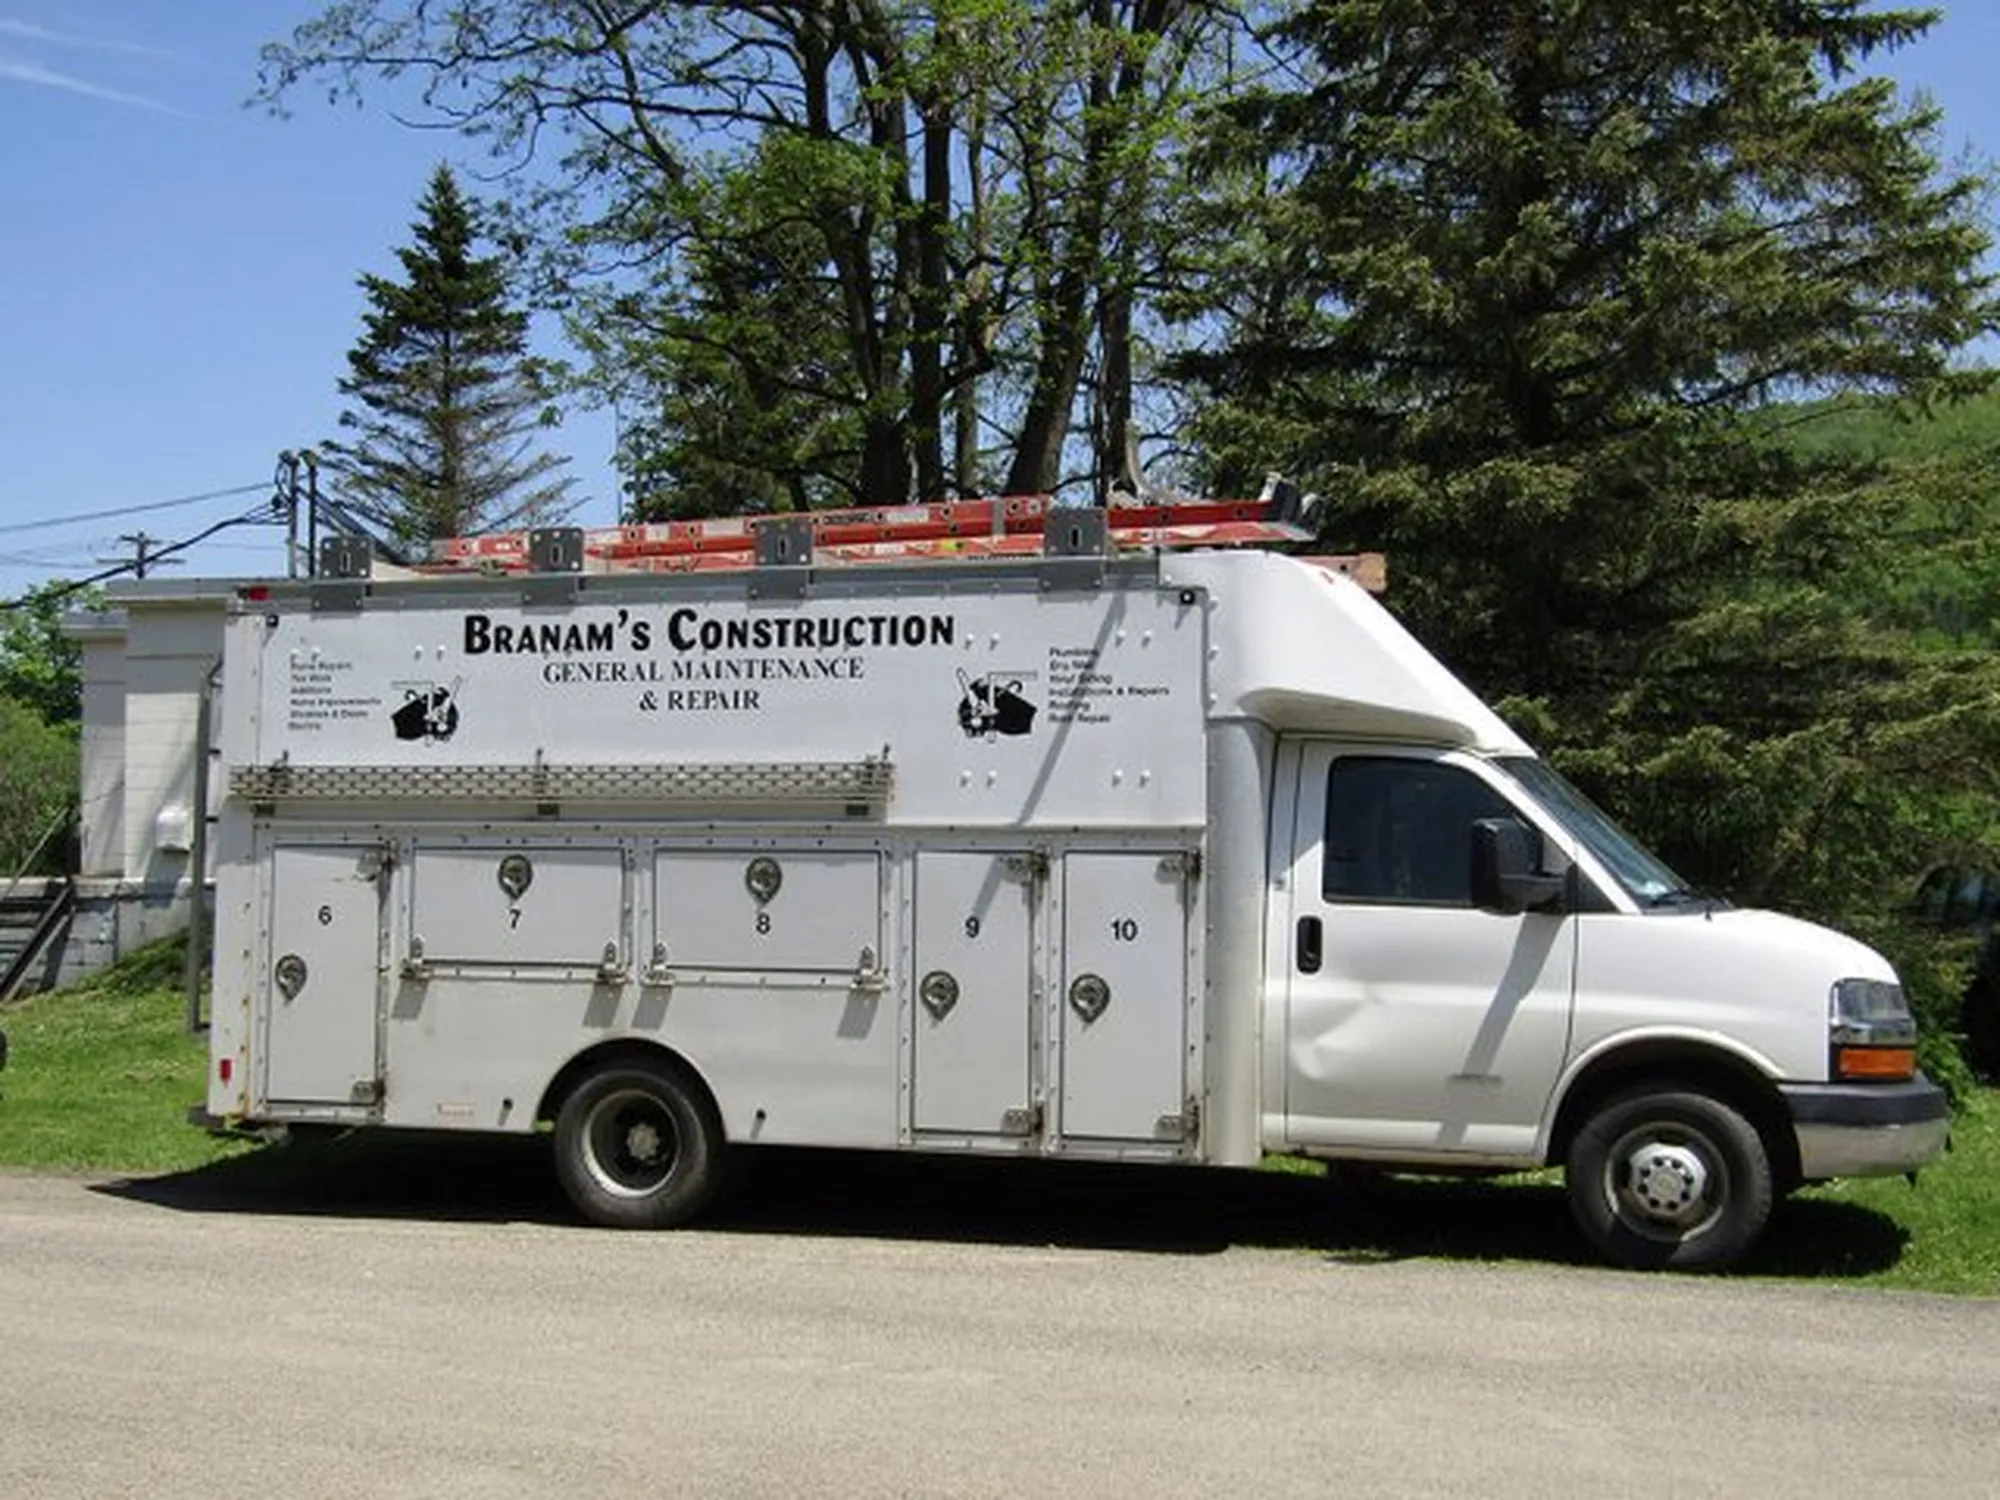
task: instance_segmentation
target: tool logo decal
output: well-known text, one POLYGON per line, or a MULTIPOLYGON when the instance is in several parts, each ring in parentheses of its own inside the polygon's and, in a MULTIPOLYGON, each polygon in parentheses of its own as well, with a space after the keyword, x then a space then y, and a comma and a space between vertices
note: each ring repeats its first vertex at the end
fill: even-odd
POLYGON ((1022 695, 1023 682, 1033 673, 994 672, 972 679, 961 669, 957 674, 961 693, 957 711, 958 723, 968 737, 1024 736, 1031 732, 1037 708, 1022 695))
POLYGON ((458 727, 460 716, 454 697, 463 679, 455 679, 447 688, 430 682, 399 684, 403 691, 403 701, 390 715, 397 740, 442 742, 451 739, 458 727))

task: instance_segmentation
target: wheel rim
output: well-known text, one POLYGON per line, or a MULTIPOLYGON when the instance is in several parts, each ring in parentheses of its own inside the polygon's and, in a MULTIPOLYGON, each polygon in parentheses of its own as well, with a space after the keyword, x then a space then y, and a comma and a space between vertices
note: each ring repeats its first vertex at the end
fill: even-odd
POLYGON ((636 1199, 657 1192, 672 1178, 680 1157, 680 1134, 671 1111, 661 1099, 644 1089, 628 1088, 609 1093, 592 1106, 584 1127, 585 1163, 590 1175, 606 1192, 636 1199))
POLYGON ((1706 1231, 1721 1217, 1730 1197, 1730 1180, 1726 1162, 1714 1143, 1699 1130, 1670 1122, 1652 1121, 1621 1134, 1605 1158, 1603 1192, 1619 1223, 1646 1237, 1662 1243, 1679 1243, 1706 1231))

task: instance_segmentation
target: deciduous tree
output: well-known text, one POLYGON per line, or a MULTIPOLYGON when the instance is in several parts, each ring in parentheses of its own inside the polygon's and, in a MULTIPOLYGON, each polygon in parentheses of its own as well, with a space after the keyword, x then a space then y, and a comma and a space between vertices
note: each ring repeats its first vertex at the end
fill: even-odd
POLYGON ((76 643, 63 634, 61 624, 64 614, 102 607, 102 592, 57 582, 35 589, 0 612, 0 695, 32 710, 45 724, 74 725, 80 717, 81 707, 80 651, 76 643))
POLYGON ((336 89, 415 76, 434 120, 479 136, 524 173, 512 220, 542 252, 542 286, 592 355, 596 387, 619 402, 627 472, 641 503, 679 512, 759 494, 778 504, 934 499, 999 483, 1016 492, 1128 479, 1138 441, 1133 389, 1144 377, 1144 291, 1172 261, 1162 206, 1178 177, 1177 143, 1191 98, 1228 77, 1235 11, 1181 0, 947 0, 915 8, 867 0, 841 5, 489 0, 447 7, 349 0, 266 51, 265 95, 281 99, 307 78, 333 78, 336 89))

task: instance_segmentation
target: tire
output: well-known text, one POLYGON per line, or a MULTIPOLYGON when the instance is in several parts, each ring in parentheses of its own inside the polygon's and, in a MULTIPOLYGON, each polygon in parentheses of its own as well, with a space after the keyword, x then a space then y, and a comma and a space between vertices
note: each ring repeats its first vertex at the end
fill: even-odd
POLYGON ((707 1096, 684 1076, 659 1068, 627 1063, 611 1065, 586 1077, 570 1094, 557 1115, 554 1146, 558 1178, 568 1196, 586 1218, 602 1226, 625 1229, 656 1229, 682 1224, 699 1211, 718 1186, 724 1145, 722 1130, 707 1096))
POLYGON ((1687 1090, 1644 1090, 1615 1097, 1587 1120, 1572 1142, 1564 1168, 1571 1211, 1586 1238, 1610 1263, 1634 1269, 1718 1270, 1735 1263, 1757 1242, 1769 1219, 1776 1194, 1769 1154, 1758 1131, 1736 1108, 1706 1094, 1687 1090))

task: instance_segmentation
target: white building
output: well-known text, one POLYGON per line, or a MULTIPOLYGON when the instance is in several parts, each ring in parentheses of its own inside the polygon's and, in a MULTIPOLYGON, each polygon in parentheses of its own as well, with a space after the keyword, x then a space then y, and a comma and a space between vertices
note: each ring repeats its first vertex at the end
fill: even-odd
POLYGON ((81 648, 80 849, 75 906, 61 962, 53 967, 65 982, 186 925, 199 815, 197 765, 204 696, 220 655, 225 606, 238 585, 234 580, 148 579, 110 585, 107 611, 69 616, 63 629, 81 648))

